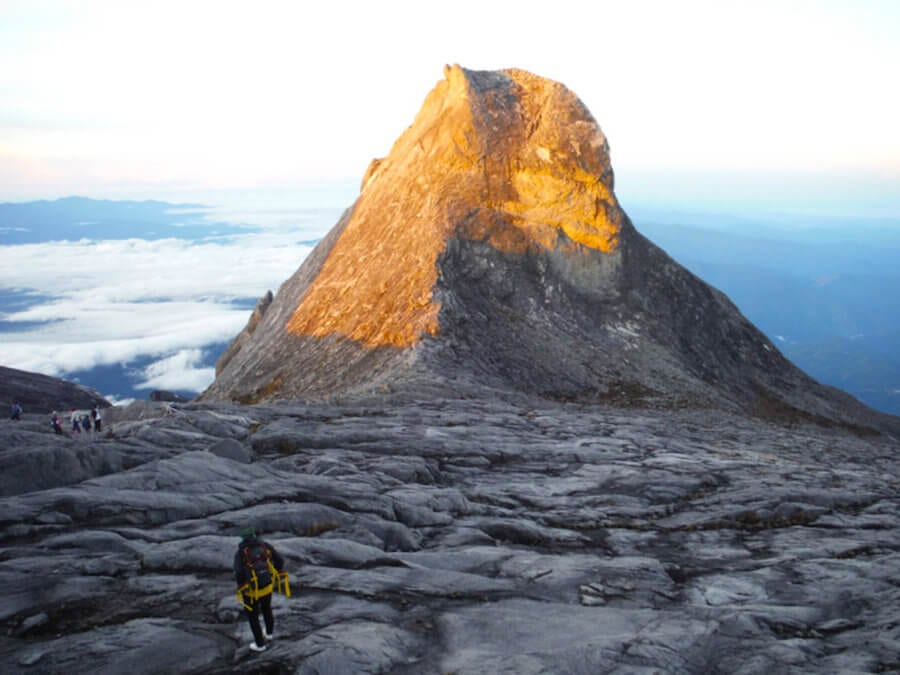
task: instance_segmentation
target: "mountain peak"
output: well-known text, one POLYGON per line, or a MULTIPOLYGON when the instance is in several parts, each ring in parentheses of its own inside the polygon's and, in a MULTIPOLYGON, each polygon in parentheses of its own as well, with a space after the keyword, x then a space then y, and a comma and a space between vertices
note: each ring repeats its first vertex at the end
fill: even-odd
POLYGON ((773 418, 882 427, 883 419, 848 396, 817 384, 798 369, 720 293, 684 269, 635 230, 616 198, 607 140, 585 105, 563 85, 520 70, 478 71, 448 66, 411 125, 396 141, 387 157, 371 162, 356 201, 264 309, 231 344, 205 397, 253 402, 278 398, 311 398, 390 387, 398 389, 490 387, 570 400, 668 406, 719 407, 773 418))
POLYGON ((438 274, 437 259, 450 239, 459 236, 484 240, 501 250, 520 253, 532 247, 554 249, 563 238, 607 253, 615 249, 623 217, 613 194, 613 178, 606 139, 585 106, 562 85, 519 70, 482 72, 447 66, 444 79, 430 93, 412 125, 398 139, 387 157, 371 163, 350 220, 318 277, 292 316, 287 329, 294 334, 316 336, 339 333, 368 346, 410 347, 426 335, 438 334, 440 305, 433 293, 438 274))

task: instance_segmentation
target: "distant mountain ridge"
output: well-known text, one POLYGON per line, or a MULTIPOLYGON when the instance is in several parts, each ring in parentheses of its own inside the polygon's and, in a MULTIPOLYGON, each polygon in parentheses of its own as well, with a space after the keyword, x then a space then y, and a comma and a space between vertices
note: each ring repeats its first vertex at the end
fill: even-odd
POLYGON ((246 232, 251 228, 222 223, 215 223, 202 219, 210 207, 195 203, 170 203, 154 200, 135 201, 125 200, 101 200, 75 196, 51 200, 45 200, 17 203, 0 203, 0 245, 35 243, 53 240, 104 239, 123 239, 132 238, 155 239, 172 237, 189 238, 219 234, 246 232))
POLYGON ((518 70, 483 72, 453 67, 427 98, 413 125, 397 140, 388 157, 371 163, 356 203, 280 290, 266 310, 238 337, 204 398, 250 401, 329 396, 389 388, 492 386, 566 399, 648 405, 720 407, 768 417, 900 429, 900 421, 876 414, 845 394, 816 383, 791 364, 721 293, 701 282, 637 232, 615 198, 607 141, 585 106, 562 85, 518 70))
POLYGON ((40 374, 0 366, 0 401, 9 406, 13 402, 18 402, 26 413, 34 413, 47 414, 54 410, 62 412, 73 408, 84 409, 96 406, 108 407, 112 404, 94 390, 79 384, 40 374))

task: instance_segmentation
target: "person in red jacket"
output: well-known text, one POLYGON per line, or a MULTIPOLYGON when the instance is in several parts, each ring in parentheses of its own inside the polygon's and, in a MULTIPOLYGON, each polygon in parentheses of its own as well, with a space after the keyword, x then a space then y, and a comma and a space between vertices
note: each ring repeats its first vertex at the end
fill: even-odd
POLYGON ((266 650, 266 640, 271 640, 274 632, 274 617, 271 606, 272 594, 276 584, 277 573, 284 573, 284 559, 273 546, 257 537, 255 529, 249 528, 241 532, 241 540, 234 558, 234 572, 240 598, 254 637, 254 642, 250 644, 250 649, 259 652, 266 650), (265 625, 265 632, 261 628, 259 618, 261 610, 265 625))
POLYGON ((52 411, 50 419, 51 425, 56 435, 63 435, 64 433, 61 421, 59 415, 56 411, 52 411))

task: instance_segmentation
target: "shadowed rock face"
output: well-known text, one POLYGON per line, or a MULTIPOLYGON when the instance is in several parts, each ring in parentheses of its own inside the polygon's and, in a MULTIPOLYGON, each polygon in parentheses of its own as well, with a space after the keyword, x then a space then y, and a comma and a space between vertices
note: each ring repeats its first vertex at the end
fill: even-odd
POLYGON ((40 374, 0 366, 0 401, 7 407, 3 409, 4 417, 8 417, 9 405, 17 400, 27 413, 49 414, 52 410, 67 411, 74 407, 80 409, 89 409, 95 406, 108 407, 112 405, 96 391, 79 384, 40 374))
POLYGON ((274 298, 265 297, 219 363, 216 380, 202 398, 251 402, 290 398, 305 399, 431 382, 438 389, 462 390, 483 384, 561 399, 661 406, 718 407, 782 419, 900 430, 900 421, 871 412, 849 396, 817 384, 797 369, 719 292, 697 279, 637 232, 617 202, 606 138, 585 106, 562 85, 521 71, 477 72, 453 66, 429 95, 415 120, 384 159, 374 161, 365 176, 358 200, 274 298))

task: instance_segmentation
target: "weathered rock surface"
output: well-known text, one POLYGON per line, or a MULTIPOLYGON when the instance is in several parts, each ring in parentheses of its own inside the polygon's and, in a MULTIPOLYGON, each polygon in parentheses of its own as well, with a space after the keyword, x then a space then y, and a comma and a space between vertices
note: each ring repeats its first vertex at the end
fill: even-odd
POLYGON ((216 373, 220 373, 237 352, 239 352, 244 345, 255 331, 265 313, 273 301, 273 295, 271 291, 268 291, 257 303, 245 328, 229 345, 217 361, 216 366, 216 373))
POLYGON ((750 413, 763 418, 874 428, 900 434, 900 420, 871 411, 846 394, 816 383, 787 361, 764 335, 751 325, 725 296, 692 275, 637 232, 616 199, 607 140, 587 108, 565 86, 519 70, 480 72, 453 66, 429 95, 412 125, 400 136, 387 157, 372 163, 355 204, 272 299, 267 295, 217 365, 217 378, 202 398, 254 402, 282 399, 317 399, 340 393, 433 386, 437 392, 487 384, 563 400, 723 409, 750 413))
POLYGON ((17 400, 27 413, 39 413, 47 416, 52 410, 67 411, 73 407, 80 409, 90 409, 95 406, 108 407, 112 405, 96 391, 79 384, 41 374, 0 366, 0 401, 6 406, 3 410, 5 418, 9 418, 9 405, 17 400))
POLYGON ((7 673, 486 673, 592 673, 604 672, 727 673, 890 672, 900 668, 900 485, 897 441, 811 425, 775 426, 718 411, 628 410, 509 396, 436 397, 426 389, 421 397, 389 396, 334 403, 244 406, 210 403, 159 406, 157 416, 146 416, 146 405, 117 411, 105 436, 58 438, 34 422, 0 424, 0 444, 12 457, 45 457, 26 468, 4 467, 20 479, 43 466, 31 482, 6 482, 0 504, 0 581, 7 590, 0 611, 0 657, 7 673), (259 656, 248 652, 249 632, 233 596, 230 564, 240 528, 255 524, 286 555, 296 596, 275 598, 276 642, 259 656))
POLYGON ((186 402, 190 399, 175 392, 163 390, 153 390, 149 396, 149 400, 156 402, 172 402, 181 403, 186 402))

